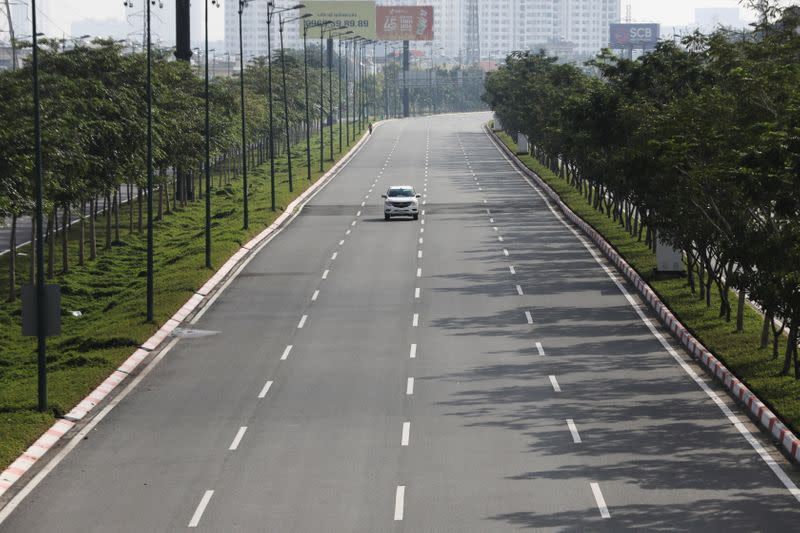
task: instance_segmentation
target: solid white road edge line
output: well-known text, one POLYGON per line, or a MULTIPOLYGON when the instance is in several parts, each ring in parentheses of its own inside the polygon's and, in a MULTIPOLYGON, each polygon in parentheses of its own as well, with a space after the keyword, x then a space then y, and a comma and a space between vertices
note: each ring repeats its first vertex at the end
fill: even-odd
POLYGON ((603 262, 595 249, 576 229, 569 225, 548 199, 526 175, 514 166, 505 154, 489 136, 491 142, 516 173, 520 175, 542 199, 553 214, 580 242, 618 288, 642 321, 662 346, 701 389, 715 403, 725 416, 745 439, 789 492, 800 502, 800 490, 770 454, 751 433, 731 410, 694 370, 683 359, 672 347, 644 313, 639 304, 630 294, 627 289, 618 279, 608 266, 603 262))
POLYGON ((405 486, 397 486, 396 493, 395 503, 394 518, 395 521, 402 521, 404 516, 404 502, 405 486))
POLYGON ((195 528, 198 526, 201 519, 204 513, 206 508, 214 494, 214 490, 207 490, 204 494, 193 515, 188 525, 189 528, 195 528))
POLYGON ((582 441, 576 426, 573 419, 565 419, 573 439, 574 443, 581 443, 582 441))
POLYGON ((592 491, 602 518, 610 518, 610 514, 603 496, 598 483, 594 482, 591 482, 590 485, 592 491))
POLYGON ((242 426, 237 432, 234 438, 229 447, 229 451, 233 451, 237 450, 240 443, 244 435, 247 430, 247 426, 242 426))

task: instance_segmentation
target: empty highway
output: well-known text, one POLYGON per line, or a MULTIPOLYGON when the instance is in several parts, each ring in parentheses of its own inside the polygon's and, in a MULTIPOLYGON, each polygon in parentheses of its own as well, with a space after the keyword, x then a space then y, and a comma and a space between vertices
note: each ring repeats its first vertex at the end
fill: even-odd
POLYGON ((180 339, 137 387, 24 499, 0 526, 2 532, 206 531, 211 532, 418 532, 683 530, 726 531, 791 530, 798 525, 800 505, 791 491, 795 475, 737 407, 707 379, 710 395, 687 371, 700 372, 639 303, 632 290, 562 222, 539 193, 509 164, 482 129, 487 113, 394 120, 378 126, 360 153, 307 204, 299 216, 251 261, 193 327, 205 335, 180 339), (422 194, 420 218, 384 221, 381 195, 389 185, 411 184, 422 194), (738 429, 720 407, 730 408, 742 423, 738 429))

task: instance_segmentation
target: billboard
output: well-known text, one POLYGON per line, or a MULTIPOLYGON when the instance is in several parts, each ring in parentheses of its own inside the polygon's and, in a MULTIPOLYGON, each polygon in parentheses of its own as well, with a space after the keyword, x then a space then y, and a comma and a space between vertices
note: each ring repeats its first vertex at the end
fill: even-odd
MULTIPOLYGON (((376 13, 374 0, 338 1, 319 1, 303 1, 305 7, 300 10, 300 15, 311 14, 312 16, 302 21, 309 25, 319 24, 330 20, 337 28, 353 31, 353 34, 368 39, 376 39, 375 23, 376 13)), ((319 26, 308 27, 308 36, 319 38, 321 30, 319 26)), ((334 28, 330 24, 327 29, 334 28)))
POLYGON ((610 48, 614 49, 631 48, 654 48, 658 42, 660 34, 660 24, 621 23, 610 24, 610 48))
POLYGON ((381 40, 402 41, 406 40, 413 41, 433 41, 433 6, 376 6, 377 37, 381 40))

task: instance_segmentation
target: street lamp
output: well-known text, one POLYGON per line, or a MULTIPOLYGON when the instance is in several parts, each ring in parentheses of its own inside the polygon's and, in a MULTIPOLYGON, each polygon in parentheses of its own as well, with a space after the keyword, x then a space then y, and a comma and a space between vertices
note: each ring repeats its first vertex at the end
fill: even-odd
POLYGON ((342 36, 352 34, 352 31, 347 31, 343 33, 337 34, 338 48, 337 64, 338 68, 338 109, 337 107, 338 115, 338 122, 339 152, 342 153, 342 100, 341 96, 342 88, 342 77, 341 73, 342 63, 342 56, 341 52, 342 36))
POLYGON ((275 165, 274 142, 274 121, 273 102, 272 73, 271 64, 272 60, 271 53, 271 23, 274 16, 287 11, 298 9, 305 7, 302 3, 294 6, 276 10, 274 1, 270 0, 267 5, 267 20, 268 70, 268 93, 269 115, 269 144, 270 166, 271 209, 274 213, 276 209, 275 186, 275 165))
POLYGON ((305 19, 312 16, 311 12, 301 16, 292 18, 285 20, 279 14, 279 26, 281 53, 281 60, 283 87, 284 113, 285 129, 288 169, 289 191, 293 192, 293 179, 291 153, 291 143, 289 129, 288 106, 288 99, 286 81, 285 54, 283 36, 284 27, 285 23, 305 19))
MULTIPOLYGON (((309 24, 303 22, 303 45, 304 67, 305 89, 305 102, 306 124, 306 144, 307 166, 307 179, 311 181, 311 167, 310 144, 310 116, 309 87, 307 61, 307 37, 308 29, 314 27, 322 27, 333 23, 332 21, 326 20, 326 21, 309 24)), ((322 161, 320 163, 322 172, 322 161)))
MULTIPOLYGON (((153 98, 152 83, 152 53, 151 30, 151 6, 156 5, 154 0, 145 0, 146 8, 146 64, 147 122, 147 153, 146 157, 147 171, 147 238, 146 269, 147 273, 146 282, 146 320, 151 323, 154 319, 154 294, 153 211, 153 148, 152 144, 153 138, 153 125, 152 102, 153 98)), ((124 0, 124 6, 133 8, 133 0, 124 0)), ((163 3, 159 0, 157 6, 163 9, 163 3)))
POLYGON ((240 61, 240 74, 239 78, 240 86, 241 108, 241 152, 242 164, 243 186, 243 229, 249 229, 249 210, 248 197, 249 191, 248 187, 247 164, 246 120, 245 101, 244 70, 243 38, 242 23, 242 18, 244 10, 249 4, 249 0, 239 0, 238 6, 238 10, 240 61))
MULTIPOLYGON (((210 150, 210 115, 209 82, 209 38, 208 25, 209 19, 208 0, 205 0, 204 20, 205 26, 205 38, 204 42, 205 52, 205 73, 204 77, 205 101, 205 179, 206 183, 205 198, 205 268, 211 268, 211 189, 210 150)), ((212 6, 220 8, 221 0, 211 0, 212 6)))

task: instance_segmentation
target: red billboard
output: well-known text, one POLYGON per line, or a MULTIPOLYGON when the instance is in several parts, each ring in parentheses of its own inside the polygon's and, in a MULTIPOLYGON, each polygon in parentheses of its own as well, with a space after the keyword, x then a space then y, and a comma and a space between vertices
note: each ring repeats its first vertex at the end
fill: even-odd
POLYGON ((433 6, 376 6, 376 22, 377 38, 381 40, 402 41, 406 40, 413 41, 433 41, 433 6))

